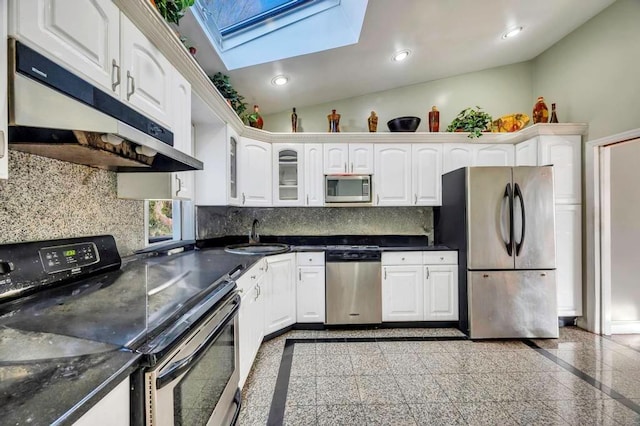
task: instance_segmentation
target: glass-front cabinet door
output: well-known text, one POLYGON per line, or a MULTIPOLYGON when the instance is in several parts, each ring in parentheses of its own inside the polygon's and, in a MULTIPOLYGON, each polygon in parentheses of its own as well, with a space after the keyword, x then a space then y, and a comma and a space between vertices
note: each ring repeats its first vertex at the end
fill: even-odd
POLYGON ((303 146, 300 144, 273 144, 273 158, 274 162, 273 167, 273 199, 274 205, 280 205, 295 206, 304 204, 303 195, 304 189, 302 172, 303 168, 303 146))

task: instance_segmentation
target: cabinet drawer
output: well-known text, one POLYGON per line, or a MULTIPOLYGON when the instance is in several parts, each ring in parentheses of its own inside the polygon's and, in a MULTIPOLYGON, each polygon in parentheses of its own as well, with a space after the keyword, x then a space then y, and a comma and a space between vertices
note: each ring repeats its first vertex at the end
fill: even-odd
POLYGON ((238 289, 242 291, 243 295, 249 291, 255 284, 258 280, 265 272, 265 261, 266 260, 262 259, 242 274, 236 281, 238 289))
POLYGON ((423 261, 423 252, 419 251, 414 251, 410 252, 382 252, 382 265, 422 265, 423 261))
POLYGON ((451 264, 456 265, 458 261, 457 251, 431 251, 429 252, 424 252, 423 259, 423 263, 426 265, 451 264))
POLYGON ((324 252, 300 252, 296 254, 297 266, 323 266, 325 263, 325 259, 324 252))

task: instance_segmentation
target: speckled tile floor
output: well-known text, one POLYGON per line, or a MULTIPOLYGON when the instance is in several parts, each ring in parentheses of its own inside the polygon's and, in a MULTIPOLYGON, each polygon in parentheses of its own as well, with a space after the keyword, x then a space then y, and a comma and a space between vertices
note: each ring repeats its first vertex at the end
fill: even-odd
POLYGON ((448 340, 447 336, 460 340, 461 332, 451 329, 394 329, 339 331, 291 331, 262 345, 243 391, 243 405, 237 425, 404 425, 447 424, 494 425, 539 424, 568 425, 605 424, 640 425, 640 352, 626 345, 571 327, 561 328, 560 339, 523 341, 490 341, 448 340))

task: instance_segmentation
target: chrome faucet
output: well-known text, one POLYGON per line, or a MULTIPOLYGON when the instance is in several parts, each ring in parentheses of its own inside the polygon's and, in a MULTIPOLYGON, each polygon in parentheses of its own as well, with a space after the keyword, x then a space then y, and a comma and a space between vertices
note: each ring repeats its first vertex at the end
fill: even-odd
POLYGON ((260 237, 257 231, 257 229, 259 225, 259 221, 256 219, 254 219, 249 236, 249 244, 258 244, 260 241, 260 237))

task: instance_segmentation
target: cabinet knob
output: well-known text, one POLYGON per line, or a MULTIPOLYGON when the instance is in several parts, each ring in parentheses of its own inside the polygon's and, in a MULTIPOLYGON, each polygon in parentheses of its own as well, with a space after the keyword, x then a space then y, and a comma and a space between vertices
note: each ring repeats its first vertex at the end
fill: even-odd
POLYGON ((256 275, 252 275, 251 278, 252 279, 256 279, 256 275))
POLYGON ((402 257, 401 260, 404 261, 405 261, 405 257, 402 257))
POLYGON ((444 257, 440 257, 441 262, 443 259, 444 261, 444 257))

